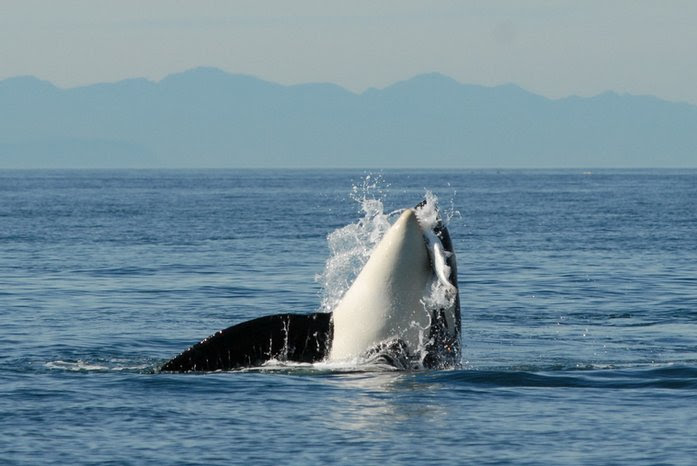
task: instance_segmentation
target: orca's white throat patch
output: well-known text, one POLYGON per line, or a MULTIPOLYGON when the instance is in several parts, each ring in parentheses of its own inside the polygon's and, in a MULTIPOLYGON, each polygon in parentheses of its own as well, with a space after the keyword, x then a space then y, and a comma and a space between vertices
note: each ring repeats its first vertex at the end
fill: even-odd
POLYGON ((330 361, 355 360, 377 345, 390 341, 397 340, 404 344, 410 353, 415 354, 425 343, 433 318, 427 298, 432 296, 433 286, 439 286, 447 295, 448 306, 452 307, 457 290, 450 282, 450 269, 447 263, 447 256, 439 239, 429 228, 425 231, 420 224, 415 209, 406 209, 389 229, 373 251, 364 267, 333 311, 333 329, 334 335, 329 356, 330 361))

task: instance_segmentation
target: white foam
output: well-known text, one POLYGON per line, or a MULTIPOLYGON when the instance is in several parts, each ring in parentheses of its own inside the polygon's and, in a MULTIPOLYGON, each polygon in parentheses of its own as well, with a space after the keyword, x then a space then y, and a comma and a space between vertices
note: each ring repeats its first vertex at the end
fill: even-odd
POLYGON ((118 371, 143 370, 151 367, 147 364, 133 365, 121 365, 122 361, 109 361, 115 364, 113 365, 107 365, 90 362, 82 360, 70 361, 57 360, 44 363, 44 367, 53 370, 58 370, 76 372, 86 372, 95 371, 99 372, 108 371, 118 371))
POLYGON ((109 370, 109 368, 105 366, 94 364, 89 363, 81 360, 73 361, 69 361, 57 360, 45 363, 44 367, 51 369, 69 371, 98 371, 109 370))
MULTIPOLYGON (((310 363, 273 359, 268 360, 259 366, 243 368, 238 372, 273 372, 278 371, 287 372, 298 372, 302 373, 307 371, 324 373, 325 372, 354 373, 372 372, 399 371, 399 369, 387 364, 377 362, 364 358, 356 358, 351 360, 331 361, 322 361, 310 363)), ((223 371, 214 371, 217 372, 225 372, 223 371)))

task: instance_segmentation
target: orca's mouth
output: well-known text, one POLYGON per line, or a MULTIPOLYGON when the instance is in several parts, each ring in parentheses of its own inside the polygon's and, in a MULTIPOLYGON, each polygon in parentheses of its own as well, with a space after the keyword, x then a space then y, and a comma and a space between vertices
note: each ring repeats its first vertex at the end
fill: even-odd
POLYGON ((444 224, 437 209, 425 200, 414 207, 418 221, 423 233, 424 242, 429 255, 431 268, 440 285, 444 288, 445 292, 449 298, 453 299, 458 292, 456 276, 452 266, 454 262, 454 253, 452 249, 452 244, 447 229, 444 224))

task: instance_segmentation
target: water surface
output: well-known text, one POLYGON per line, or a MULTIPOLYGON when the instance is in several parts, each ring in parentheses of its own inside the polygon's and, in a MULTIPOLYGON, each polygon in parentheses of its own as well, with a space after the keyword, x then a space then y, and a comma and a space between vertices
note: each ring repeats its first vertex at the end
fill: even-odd
POLYGON ((511 463, 694 464, 697 444, 697 171, 384 171, 380 189, 364 189, 366 173, 355 171, 0 171, 0 427, 0 462, 8 464, 210 464, 363 463, 478 464, 511 463), (328 255, 326 235, 362 217, 351 195, 351 187, 381 198, 387 211, 416 204, 429 189, 439 196, 442 209, 458 211, 449 224, 458 257, 463 327, 463 368, 424 372, 343 371, 306 367, 271 368, 246 372, 199 374, 159 374, 155 369, 165 360, 214 331, 261 315, 283 312, 312 312, 319 308, 323 293, 318 280, 328 255))

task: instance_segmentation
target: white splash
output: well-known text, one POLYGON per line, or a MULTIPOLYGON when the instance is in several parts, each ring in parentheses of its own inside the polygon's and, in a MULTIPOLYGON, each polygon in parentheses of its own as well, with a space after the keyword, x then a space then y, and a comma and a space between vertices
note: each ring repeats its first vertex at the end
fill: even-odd
POLYGON ((329 234, 327 239, 330 252, 323 273, 315 277, 322 286, 321 309, 326 312, 332 311, 341 299, 367 261, 374 248, 382 238, 391 225, 390 218, 401 211, 385 213, 383 203, 385 193, 382 178, 368 175, 363 179, 362 187, 354 185, 351 194, 351 198, 360 205, 363 217, 357 222, 338 229, 329 234))

